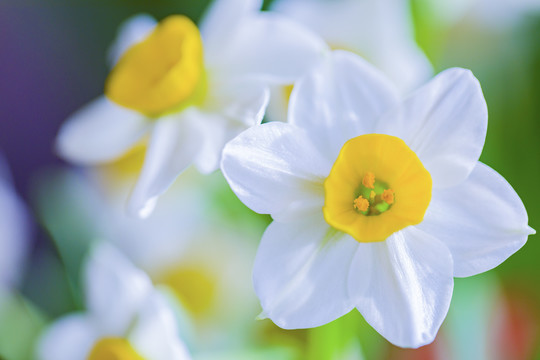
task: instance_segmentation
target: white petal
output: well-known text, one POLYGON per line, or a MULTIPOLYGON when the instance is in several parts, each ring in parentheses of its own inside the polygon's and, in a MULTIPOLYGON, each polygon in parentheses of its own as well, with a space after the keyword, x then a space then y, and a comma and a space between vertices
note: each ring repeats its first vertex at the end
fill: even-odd
POLYGON ((219 63, 212 65, 227 73, 252 75, 273 82, 285 84, 290 84, 294 82, 321 59, 328 50, 326 44, 318 37, 303 27, 287 19, 271 13, 260 13, 256 15, 247 17, 240 22, 234 38, 228 39, 228 47, 220 53, 219 63))
POLYGON ((254 287, 263 309, 263 314, 279 326, 286 329, 306 328, 319 326, 334 320, 350 311, 355 306, 348 293, 347 280, 352 259, 358 243, 349 236, 330 228, 321 215, 300 219, 293 223, 284 224, 274 221, 268 228, 264 234, 256 256, 253 273, 254 287))
POLYGON ((442 240, 449 248, 454 260, 454 276, 463 277, 475 275, 496 267, 524 245, 529 235, 535 233, 527 224, 528 220, 527 213, 522 202, 517 194, 501 175, 482 163, 478 163, 467 180, 456 187, 438 191, 434 191, 432 201, 423 221, 418 227, 442 240))
POLYGON ((140 14, 132 17, 123 22, 118 31, 117 37, 109 49, 108 56, 109 63, 112 68, 115 65, 126 50, 137 43, 145 39, 154 29, 157 23, 155 19, 149 15, 145 14, 140 14))
POLYGON ((86 360, 95 342, 100 335, 93 326, 90 320, 86 315, 78 314, 73 314, 61 318, 52 324, 45 332, 39 340, 36 349, 36 357, 40 360, 86 360))
POLYGON ((136 313, 152 288, 151 282, 148 276, 142 271, 133 266, 121 253, 108 243, 101 243, 92 251, 85 268, 85 283, 87 307, 102 331, 109 335, 122 336, 132 322, 136 313))
POLYGON ((157 120, 152 132, 141 173, 136 185, 129 199, 128 208, 128 213, 141 217, 147 217, 152 211, 159 195, 165 192, 180 173, 193 163, 201 146, 203 136, 192 123, 193 113, 188 109, 176 114, 161 118, 157 120))
POLYGON ((82 164, 91 164, 111 161, 121 156, 146 134, 149 125, 143 115, 131 110, 118 106, 102 96, 88 104, 67 119, 60 129, 56 142, 56 150, 60 156, 70 161, 82 164))
POLYGON ((434 338, 448 310, 453 289, 452 260, 449 250, 438 240, 413 227, 409 227, 393 235, 383 242, 361 244, 352 263, 349 284, 350 291, 357 299, 357 307, 369 324, 390 342, 401 347, 417 347, 430 343, 434 338))
POLYGON ((408 2, 400 0, 361 1, 357 0, 279 0, 272 3, 272 9, 286 15, 311 29, 324 38, 326 42, 336 49, 346 49, 360 55, 380 69, 404 92, 408 92, 424 82, 431 76, 432 70, 428 60, 416 44, 414 38, 412 21, 408 2))
POLYGON ((258 12, 262 5, 262 0, 214 0, 211 6, 210 6, 200 22, 200 29, 205 47, 205 62, 212 64, 219 61, 221 55, 227 48, 231 38, 235 38, 240 22, 246 17, 258 12))
POLYGON ((216 82, 211 85, 212 91, 209 95, 208 103, 203 110, 197 112, 196 117, 198 118, 195 122, 205 136, 195 163, 199 171, 206 174, 215 171, 219 166, 222 150, 226 143, 243 131, 252 126, 260 124, 263 118, 265 110, 269 100, 269 89, 260 81, 244 79, 242 80, 216 82))
MULTIPOLYGON (((26 207, 16 194, 8 179, 7 166, 5 177, 0 174, 0 288, 4 286, 10 287, 16 285, 21 278, 24 263, 29 250, 30 240, 30 229, 32 228, 26 207)), ((3 172, 4 165, 3 158, 0 156, 0 173, 3 172)))
POLYGON ((386 114, 380 122, 379 132, 401 137, 418 156, 432 177, 434 187, 443 188, 455 185, 465 180, 473 169, 480 155, 484 144, 487 128, 487 108, 479 82, 469 70, 455 68, 444 71, 409 97, 402 106, 386 114))
POLYGON ((224 175, 232 189, 241 200, 255 212, 276 215, 296 203, 324 197, 322 183, 329 172, 332 164, 324 160, 302 130, 290 124, 278 123, 268 123, 250 128, 228 143, 224 148, 221 166, 224 175))
POLYGON ((289 122, 305 128, 315 140, 317 146, 324 149, 326 155, 330 161, 334 162, 342 146, 347 140, 360 135, 374 132, 376 123, 381 114, 386 111, 397 103, 397 92, 391 83, 375 68, 356 55, 343 51, 334 51, 328 59, 295 85, 289 104, 289 122))
POLYGON ((154 290, 152 295, 148 297, 146 301, 142 306, 135 326, 128 337, 131 343, 139 354, 146 359, 157 360, 186 360, 191 358, 188 353, 183 342, 179 339, 174 314, 160 294, 154 290))

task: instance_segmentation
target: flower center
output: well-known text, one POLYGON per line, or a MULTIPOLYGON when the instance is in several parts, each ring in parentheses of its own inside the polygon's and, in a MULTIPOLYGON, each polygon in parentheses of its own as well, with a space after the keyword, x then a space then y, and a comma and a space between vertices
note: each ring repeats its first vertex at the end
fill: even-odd
POLYGON ((216 277, 210 270, 203 267, 201 265, 191 264, 183 262, 180 266, 170 268, 163 272, 157 279, 157 283, 169 286, 181 300, 184 305, 195 315, 203 315, 208 314, 214 304, 218 289, 218 283, 216 277))
POLYGON ((355 193, 359 194, 354 200, 352 205, 354 209, 363 215, 369 216, 381 214, 389 210, 394 202, 394 190, 390 189, 386 183, 375 179, 375 175, 371 172, 367 172, 363 177, 362 182, 355 193))
POLYGON ((328 224, 335 228, 351 235, 359 242, 371 242, 382 241, 395 232, 407 227, 421 222, 431 199, 432 181, 430 175, 414 152, 399 138, 387 135, 369 134, 351 139, 343 146, 324 184, 325 193, 324 216, 328 224))
POLYGON ((156 116, 171 111, 175 111, 192 103, 199 101, 204 97, 205 87, 203 63, 203 47, 200 34, 195 24, 185 16, 173 15, 160 22, 146 39, 134 45, 126 51, 112 70, 106 82, 105 93, 108 98, 122 106, 136 110, 149 116, 156 116))
POLYGON ((94 346, 89 355, 87 360, 143 360, 145 359, 136 352, 128 341, 122 338, 109 337, 100 339, 94 346))

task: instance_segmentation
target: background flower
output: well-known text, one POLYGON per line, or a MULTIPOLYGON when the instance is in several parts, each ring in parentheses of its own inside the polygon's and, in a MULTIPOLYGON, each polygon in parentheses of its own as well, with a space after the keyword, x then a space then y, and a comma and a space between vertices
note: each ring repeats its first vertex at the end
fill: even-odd
POLYGON ((325 45, 307 30, 293 22, 273 14, 259 13, 261 2, 250 0, 221 0, 209 7, 198 29, 186 16, 170 16, 158 23, 148 16, 133 17, 123 25, 111 50, 114 65, 105 84, 105 95, 95 100, 71 116, 61 128, 57 139, 57 149, 60 156, 77 164, 92 165, 114 161, 142 142, 147 149, 141 173, 128 202, 128 209, 132 214, 145 217, 152 211, 158 198, 182 171, 193 163, 202 173, 209 173, 217 169, 224 144, 241 131, 261 122, 269 99, 268 88, 270 84, 292 83, 305 69, 317 61, 325 45))
POLYGON ((113 356, 152 359, 176 359, 181 360, 190 358, 184 345, 178 336, 174 314, 164 297, 152 287, 150 280, 145 273, 136 268, 113 247, 102 243, 92 250, 84 269, 84 278, 87 312, 67 315, 57 320, 45 331, 37 347, 37 358, 42 359, 82 359, 96 359, 113 356))

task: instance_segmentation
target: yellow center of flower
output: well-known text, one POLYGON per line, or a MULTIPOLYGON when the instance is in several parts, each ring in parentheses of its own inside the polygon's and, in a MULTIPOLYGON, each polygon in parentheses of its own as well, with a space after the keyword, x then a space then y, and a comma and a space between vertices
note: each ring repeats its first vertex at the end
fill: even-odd
POLYGON ((214 304, 218 285, 216 276, 202 266, 194 264, 187 264, 185 263, 178 267, 169 269, 159 276, 156 282, 161 284, 165 284, 171 288, 186 307, 190 311, 195 315, 201 316, 209 312, 214 304))
POLYGON ((146 39, 134 45, 125 52, 109 75, 105 87, 105 93, 108 98, 122 106, 136 110, 150 116, 155 116, 178 109, 200 100, 204 95, 205 87, 203 63, 203 47, 200 34, 195 24, 185 16, 173 15, 160 22, 146 39))
POLYGON ((90 353, 87 360, 144 360, 144 358, 138 354, 127 340, 122 338, 109 337, 100 339, 94 346, 90 353))
POLYGON ((408 226, 420 223, 431 200, 432 182, 430 175, 414 152, 399 138, 387 135, 369 134, 356 137, 345 143, 328 176, 324 183, 325 195, 325 203, 323 209, 325 220, 333 227, 349 234, 360 242, 372 242, 383 241, 395 232, 408 226))

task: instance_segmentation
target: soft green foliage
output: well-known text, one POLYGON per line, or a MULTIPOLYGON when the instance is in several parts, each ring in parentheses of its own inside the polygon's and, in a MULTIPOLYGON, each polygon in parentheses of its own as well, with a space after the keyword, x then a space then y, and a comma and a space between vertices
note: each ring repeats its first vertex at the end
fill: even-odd
POLYGON ((27 360, 33 359, 33 351, 34 343, 45 325, 45 319, 39 310, 20 295, 18 294, 6 292, 7 293, 0 292, 0 359, 27 360))

